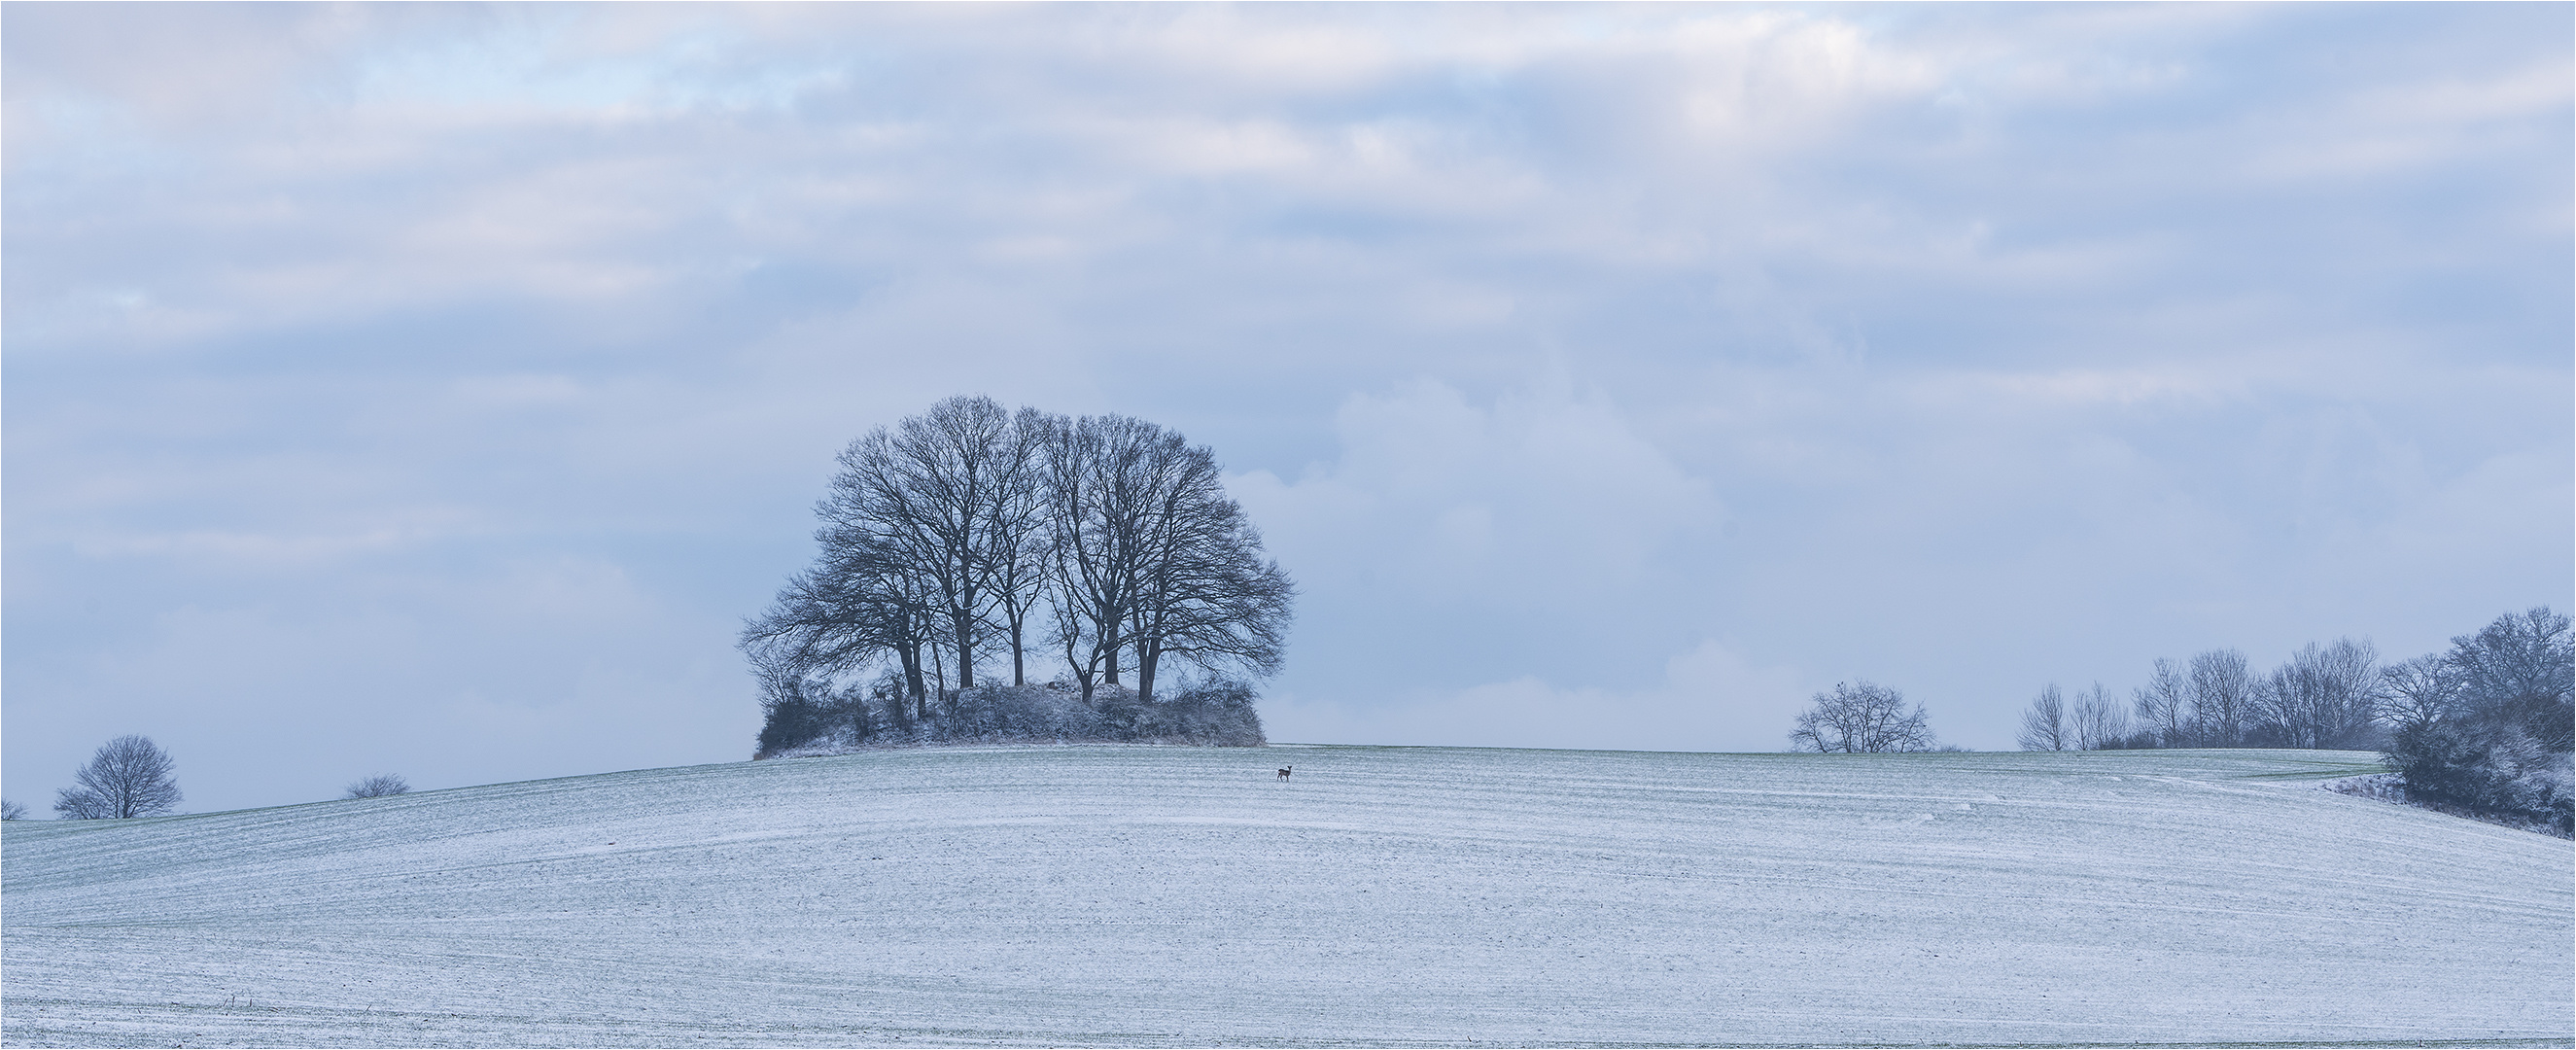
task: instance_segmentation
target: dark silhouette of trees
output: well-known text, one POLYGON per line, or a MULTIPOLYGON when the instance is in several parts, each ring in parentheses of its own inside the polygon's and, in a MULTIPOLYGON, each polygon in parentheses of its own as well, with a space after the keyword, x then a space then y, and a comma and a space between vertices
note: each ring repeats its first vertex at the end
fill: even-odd
POLYGON ((1010 414, 988 398, 956 397, 942 400, 924 415, 907 418, 891 429, 882 427, 853 443, 840 457, 841 469, 818 510, 834 543, 871 552, 909 577, 907 591, 938 620, 946 649, 955 658, 958 688, 971 688, 993 581, 994 516, 1005 488, 1026 482, 1015 475, 1016 443, 1010 414))
POLYGON ((169 756, 149 739, 138 735, 124 735, 110 741, 74 774, 77 787, 59 789, 55 809, 65 819, 116 819, 158 815, 173 811, 181 800, 181 793, 172 777, 173 763, 169 756))
POLYGON ((1791 737, 1795 750, 1825 753, 1869 753, 1933 751, 1935 744, 1925 711, 1918 703, 1909 714, 1899 691, 1865 681, 1837 684, 1831 691, 1816 694, 1809 708, 1798 716, 1791 737))
POLYGON ((0 821, 19 820, 27 819, 28 811, 24 805, 9 800, 0 799, 0 821))
POLYGON ((2576 633, 2571 633, 2569 618, 2542 607, 2501 617, 2476 634, 2459 636, 2435 665, 2430 657, 2400 663, 2383 675, 2381 704, 2397 724, 2384 757, 2400 771, 2409 800, 2479 815, 2539 824, 2562 836, 2576 835, 2576 746, 2571 746, 2571 723, 2576 723, 2576 633))
POLYGON ((406 780, 398 774, 379 774, 351 783, 346 789, 346 798, 357 799, 395 796, 408 793, 411 789, 406 780))
POLYGON ((1120 686, 1120 657, 1129 639, 1146 541, 1144 526, 1153 480, 1181 450, 1158 427, 1140 420, 1113 416, 1057 420, 1049 445, 1045 473, 1049 522, 1047 549, 1056 599, 1053 634, 1088 705, 1100 685, 1120 686))
POLYGON ((1155 424, 1123 416, 1062 418, 1024 408, 1013 414, 987 398, 959 396, 853 442, 818 510, 820 554, 813 566, 791 578, 769 610, 748 622, 742 637, 769 714, 761 751, 823 726, 866 740, 879 710, 896 731, 939 717, 964 717, 959 698, 978 689, 982 663, 1007 651, 1013 688, 1026 688, 1032 625, 1059 649, 1086 708, 1096 706, 1101 686, 1122 691, 1132 670, 1137 703, 1155 704, 1158 681, 1175 661, 1211 675, 1276 673, 1290 616, 1294 585, 1263 552, 1261 537, 1225 492, 1214 454, 1155 424))
POLYGON ((928 684, 925 665, 938 622, 927 583, 903 561, 898 551, 867 530, 842 527, 828 520, 817 536, 824 550, 813 567, 790 578, 769 610, 748 623, 741 640, 763 689, 764 703, 805 702, 805 695, 817 689, 828 691, 830 679, 857 674, 891 658, 899 685, 888 714, 905 724, 928 715, 928 684))
POLYGON ((1047 516, 1046 549, 1054 607, 1053 635, 1087 703, 1101 685, 1121 686, 1123 668, 1134 668, 1139 699, 1150 704, 1165 658, 1178 659, 1212 672, 1231 669, 1261 676, 1277 671, 1294 589, 1276 563, 1262 557, 1262 539, 1223 488, 1213 453, 1147 421, 1110 416, 1058 421, 1050 429, 1042 478, 1047 516))

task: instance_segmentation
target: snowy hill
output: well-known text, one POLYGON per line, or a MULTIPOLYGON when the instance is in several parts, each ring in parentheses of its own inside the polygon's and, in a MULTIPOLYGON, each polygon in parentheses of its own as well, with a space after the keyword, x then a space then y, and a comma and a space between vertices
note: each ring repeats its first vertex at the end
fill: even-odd
POLYGON ((2565 1044, 2576 1033, 2569 842, 2314 789, 2319 779, 2370 770, 2364 754, 2276 752, 1790 756, 1341 747, 928 749, 658 770, 154 820, 7 824, 0 851, 0 1040, 12 1045, 1341 1044, 2311 1042, 2498 1040, 2565 1044))

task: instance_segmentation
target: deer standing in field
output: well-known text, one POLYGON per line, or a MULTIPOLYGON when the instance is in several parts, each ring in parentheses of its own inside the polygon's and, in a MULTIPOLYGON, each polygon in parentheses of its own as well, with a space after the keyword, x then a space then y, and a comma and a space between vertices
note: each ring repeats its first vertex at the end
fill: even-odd
POLYGON ((1279 768, 1277 771, 1277 778, 1284 781, 1290 779, 1293 767, 1293 766, 1279 768))

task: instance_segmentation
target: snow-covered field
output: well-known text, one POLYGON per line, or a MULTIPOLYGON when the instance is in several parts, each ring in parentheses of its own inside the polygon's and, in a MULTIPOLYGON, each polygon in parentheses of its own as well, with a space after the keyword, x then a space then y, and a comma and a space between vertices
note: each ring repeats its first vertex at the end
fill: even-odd
POLYGON ((2569 842, 2315 789, 2321 779, 2370 771, 2370 755, 2296 752, 1802 756, 1280 746, 1264 749, 1100 747, 907 751, 648 771, 136 822, 10 822, 0 837, 0 1040, 12 1045, 1362 1044, 2395 1042, 2576 1040, 2576 869, 2569 842))

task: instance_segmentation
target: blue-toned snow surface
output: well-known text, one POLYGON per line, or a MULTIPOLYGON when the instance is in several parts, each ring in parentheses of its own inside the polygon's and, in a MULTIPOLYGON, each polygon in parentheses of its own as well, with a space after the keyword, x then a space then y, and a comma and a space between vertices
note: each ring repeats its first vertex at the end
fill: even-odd
POLYGON ((0 1040, 9 1045, 1060 1045, 2402 1043, 2576 1040, 2576 862, 2566 841, 2316 789, 2322 779, 2377 770, 2369 754, 2272 751, 1814 756, 1290 746, 1250 749, 1103 746, 910 750, 633 772, 131 822, 9 822, 0 836, 0 1040))

